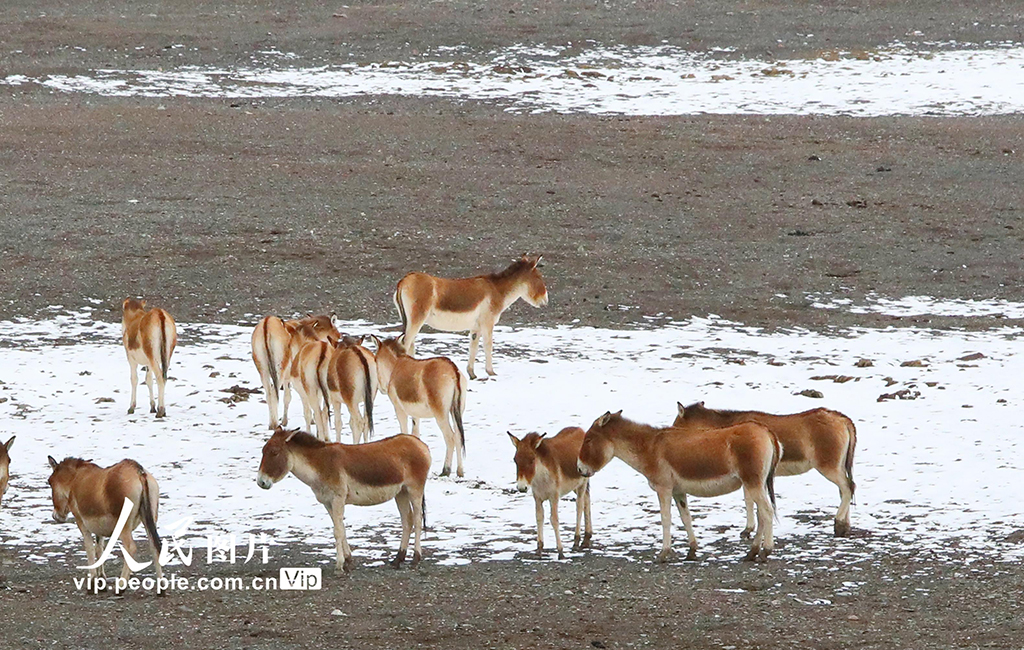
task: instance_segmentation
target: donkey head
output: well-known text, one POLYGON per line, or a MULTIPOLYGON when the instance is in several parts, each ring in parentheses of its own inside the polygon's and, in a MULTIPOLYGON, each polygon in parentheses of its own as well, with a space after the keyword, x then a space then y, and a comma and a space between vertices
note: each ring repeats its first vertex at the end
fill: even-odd
POLYGON ((287 444, 300 430, 285 430, 279 426, 263 448, 261 463, 258 472, 256 482, 262 489, 269 489, 272 485, 285 477, 291 470, 291 460, 287 444))
POLYGON ((525 285, 524 299, 530 304, 535 307, 542 307, 548 304, 548 295, 544 280, 538 268, 542 255, 532 256, 524 254, 519 262, 523 265, 523 281, 525 285))
POLYGON ((511 432, 506 432, 517 450, 514 459, 517 470, 517 488, 519 492, 525 493, 536 475, 537 451, 547 434, 529 433, 521 440, 515 437, 511 432))
POLYGON ((591 476, 608 464, 614 456, 614 443, 609 434, 622 419, 621 410, 615 413, 607 412, 595 421, 585 435, 578 457, 577 468, 581 475, 587 477, 591 476))
POLYGON ((58 463, 52 456, 48 456, 48 462, 52 472, 48 480, 51 490, 52 501, 54 507, 52 515, 53 519, 59 523, 67 523, 70 512, 70 489, 79 469, 86 462, 76 458, 66 458, 58 463))

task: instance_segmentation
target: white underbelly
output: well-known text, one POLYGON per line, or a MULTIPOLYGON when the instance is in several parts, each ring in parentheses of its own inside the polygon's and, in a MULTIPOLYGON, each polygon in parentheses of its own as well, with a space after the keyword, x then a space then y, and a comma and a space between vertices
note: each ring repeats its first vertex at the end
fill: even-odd
POLYGON ((402 406, 406 411, 409 416, 419 419, 427 418, 427 419, 436 417, 428 404, 422 403, 409 403, 403 402, 402 406))
POLYGON ((814 466, 813 461, 805 460, 807 461, 787 462, 780 462, 777 467, 776 474, 780 476, 790 476, 802 474, 811 470, 814 466))
MULTIPOLYGON (((82 519, 86 529, 91 533, 104 537, 109 537, 113 534, 118 518, 117 516, 105 516, 101 517, 94 517, 82 519)), ((130 526, 130 522, 126 525, 130 526)))
POLYGON ((401 489, 401 484, 379 487, 360 485, 354 485, 350 484, 346 498, 346 505, 367 506, 377 505, 393 499, 401 489))
POLYGON ((143 366, 148 365, 149 361, 144 353, 142 348, 128 351, 128 357, 129 361, 143 366))
POLYGON ((674 488, 674 492, 678 493, 682 492, 691 495, 701 497, 709 497, 723 495, 737 490, 743 485, 738 477, 732 476, 725 477, 698 481, 690 481, 677 478, 674 488))
POLYGON ((430 314, 425 323, 436 330, 459 332, 475 329, 478 321, 478 310, 462 313, 452 312, 441 312, 435 311, 430 314))

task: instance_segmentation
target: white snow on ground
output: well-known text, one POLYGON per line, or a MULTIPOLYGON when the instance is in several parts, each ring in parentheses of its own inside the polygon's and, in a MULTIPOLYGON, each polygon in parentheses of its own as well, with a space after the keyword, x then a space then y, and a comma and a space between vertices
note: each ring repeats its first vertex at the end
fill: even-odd
POLYGON ((414 60, 367 65, 350 64, 309 67, 281 67, 282 60, 295 61, 296 57, 275 57, 239 68, 184 67, 165 71, 109 69, 82 75, 52 75, 36 78, 15 74, 0 79, 6 85, 40 84, 58 91, 93 93, 111 96, 260 98, 283 97, 344 97, 387 94, 500 101, 514 111, 640 115, 731 114, 916 115, 975 115, 1006 114, 1024 111, 1024 48, 1017 44, 987 44, 985 49, 945 49, 942 43, 920 51, 898 43, 880 50, 867 52, 821 52, 821 58, 781 60, 724 60, 718 52, 696 53, 672 47, 587 46, 580 49, 515 46, 489 53, 487 64, 457 59, 458 50, 440 50, 414 60))
MULTIPOLYGON (((504 432, 555 431, 568 424, 586 427, 606 410, 624 409, 626 416, 651 423, 670 423, 678 402, 706 401, 708 406, 791 412, 824 405, 848 413, 859 427, 854 475, 859 487, 851 521, 859 535, 838 541, 831 537, 831 519, 838 504, 838 490, 815 473, 778 479, 777 561, 855 560, 892 552, 934 557, 956 547, 985 562, 1024 559, 1024 548, 1007 537, 1024 527, 1019 390, 1024 360, 1018 349, 1019 329, 967 332, 903 329, 767 333, 716 319, 694 319, 650 329, 620 331, 577 327, 500 329, 496 333, 496 379, 471 383, 466 416, 468 457, 466 479, 438 478, 444 450, 439 430, 427 420, 422 433, 434 456, 434 473, 428 483, 428 531, 424 543, 429 561, 454 564, 484 559, 529 559, 534 545, 533 498, 514 491, 513 449, 504 432), (919 398, 878 402, 879 395, 903 389, 919 398), (795 394, 810 387, 824 392, 824 400, 795 394), (811 378, 824 375, 850 375, 845 383, 811 378), (957 359, 979 351, 985 356, 965 362, 957 359), (874 361, 872 367, 854 367, 862 357, 874 361), (900 362, 920 360, 924 367, 903 367, 900 362)), ((185 542, 204 555, 206 534, 235 534, 242 545, 250 533, 268 532, 278 543, 316 549, 328 560, 335 553, 328 517, 307 487, 291 476, 264 492, 254 481, 267 431, 267 409, 258 395, 233 406, 220 401, 232 385, 260 386, 249 355, 250 327, 179 323, 180 343, 171 363, 167 419, 157 420, 147 413, 145 386, 140 384, 140 410, 127 416, 128 373, 117 325, 93 321, 87 311, 40 321, 0 322, 0 439, 16 433, 10 490, 0 511, 0 539, 34 561, 47 561, 47 544, 81 549, 77 528, 52 522, 46 456, 82 456, 107 465, 127 456, 138 460, 161 482, 160 526, 165 537, 173 523, 188 516, 195 519, 185 542)), ((649 561, 661 537, 655 498, 643 478, 615 460, 592 480, 596 552, 649 561)), ((703 559, 736 562, 746 550, 737 536, 744 522, 741 495, 690 499, 703 559)), ((345 510, 351 542, 358 557, 375 563, 396 550, 400 527, 394 504, 345 510)), ((420 353, 444 352, 465 363, 465 337, 424 334, 420 353)), ((398 432, 393 410, 383 395, 375 405, 378 437, 398 432)), ((561 508, 564 536, 571 541, 574 504, 567 498, 561 508)), ((685 536, 675 518, 675 547, 685 549, 685 536)), ((348 332, 381 331, 364 323, 352 323, 348 332)), ((302 417, 293 404, 293 424, 302 417)))
POLYGON ((965 317, 1001 317, 1011 319, 1024 319, 1024 303, 1019 303, 994 299, 983 300, 963 299, 939 299, 927 296, 909 296, 898 299, 892 299, 869 294, 864 304, 855 304, 851 298, 837 298, 822 294, 809 295, 813 308, 843 310, 857 314, 875 313, 896 316, 930 316, 965 317))

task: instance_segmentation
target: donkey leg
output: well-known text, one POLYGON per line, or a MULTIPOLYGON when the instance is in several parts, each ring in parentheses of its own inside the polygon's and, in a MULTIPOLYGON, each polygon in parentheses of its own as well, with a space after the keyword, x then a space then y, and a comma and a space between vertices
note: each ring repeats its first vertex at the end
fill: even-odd
POLYGON ((583 516, 585 505, 586 482, 585 479, 581 486, 575 490, 576 500, 576 523, 574 533, 574 542, 571 550, 576 551, 580 549, 582 540, 581 533, 583 516))
POLYGON ((469 348, 469 353, 467 369, 467 374, 471 380, 477 379, 474 370, 475 360, 478 348, 480 333, 476 330, 471 330, 469 334, 470 341, 469 348))
MULTIPOLYGON (((98 543, 98 538, 96 538, 79 524, 79 528, 83 535, 83 543, 87 557, 87 565, 91 565, 96 562, 98 555, 99 548, 103 548, 98 543)), ((99 569, 88 569, 88 575, 95 580, 99 573, 99 569)))
POLYGON ((558 508, 558 498, 556 493, 556 496, 550 500, 551 522, 554 533, 558 555, 558 559, 565 559, 564 552, 559 529, 558 508))
POLYGON ((678 510, 688 537, 689 549, 685 561, 697 561, 697 543, 692 524, 692 517, 688 507, 687 499, 685 493, 682 496, 675 499, 678 510))
POLYGON ((671 540, 671 509, 672 495, 670 490, 663 490, 658 492, 658 496, 660 509, 663 532, 663 538, 662 549, 658 555, 656 561, 660 563, 668 561, 672 557, 671 540))
POLYGON ((752 497, 757 506, 757 528, 754 534, 750 550, 743 561, 764 561, 772 549, 773 544, 772 535, 772 519, 774 512, 767 492, 763 489, 751 489, 744 486, 744 492, 753 492, 752 497))
POLYGON ((287 427, 288 423, 288 413, 291 400, 291 394, 292 392, 290 382, 286 380, 282 383, 283 401, 283 405, 280 423, 282 427, 287 427))
POLYGON ((492 355, 493 335, 493 323, 483 329, 485 360, 485 370, 489 376, 494 376, 497 374, 493 367, 492 355))
POLYGON ((755 527, 754 507, 754 503, 750 495, 744 492, 744 498, 746 513, 746 525, 740 535, 740 539, 749 539, 755 527))
POLYGON ((543 547, 543 530, 544 518, 543 501, 534 494, 535 502, 535 508, 537 527, 537 547, 536 552, 538 557, 542 557, 543 547))
MULTIPOLYGON (((107 542, 107 538, 97 535, 95 538, 95 544, 93 548, 93 561, 95 562, 99 558, 102 551, 106 546, 107 542)), ((96 569, 96 575, 99 577, 106 578, 105 563, 96 569)))
POLYGON ((421 544, 421 539, 424 520, 424 513, 423 509, 424 497, 423 492, 419 490, 418 494, 414 493, 410 493, 410 498, 412 509, 414 540, 414 551, 411 566, 415 569, 422 559, 421 544))
POLYGON ((129 414, 133 414, 135 410, 136 406, 137 389, 138 379, 137 372, 138 364, 130 359, 129 358, 131 386, 131 400, 129 408, 127 412, 129 414))
POLYGON ((457 468, 456 472, 458 477, 464 477, 463 456, 461 446, 461 441, 455 430, 453 429, 446 413, 437 413, 435 418, 443 434, 446 444, 446 466, 450 468, 452 455, 454 454, 457 468))
POLYGON ((343 518, 345 502, 341 499, 335 498, 330 503, 325 505, 332 518, 336 543, 336 570, 348 573, 354 568, 354 561, 347 541, 343 518))
POLYGON ((395 568, 399 568, 407 556, 407 551, 410 537, 412 530, 412 519, 413 515, 412 506, 408 493, 403 490, 395 498, 402 524, 402 532, 400 544, 398 552, 395 558, 389 563, 395 568))
POLYGON ((272 430, 276 429, 279 421, 278 412, 278 393, 274 387, 271 379, 267 373, 260 367, 261 381, 269 413, 269 428, 272 430))
MULTIPOLYGON (((456 435, 449 425, 445 415, 441 414, 435 419, 438 425, 441 430, 445 444, 445 459, 441 476, 447 476, 451 474, 452 456, 456 453, 457 445, 456 435)), ((457 471, 459 477, 463 476, 461 459, 457 459, 457 471)), ((413 422, 417 422, 416 417, 413 422)))
POLYGON ((165 395, 166 381, 161 374, 156 376, 158 396, 158 404, 156 412, 156 418, 162 418, 166 416, 165 399, 165 395))
MULTIPOLYGON (((123 545, 124 549, 130 557, 134 559, 137 555, 137 546, 127 525, 119 537, 123 545)), ((121 574, 122 580, 126 580, 132 575, 132 570, 126 559, 121 574)))
POLYGON ((584 488, 584 505, 585 527, 584 535, 580 547, 582 549, 591 547, 591 543, 593 532, 591 512, 591 500, 589 480, 586 480, 584 488))
POLYGON ((157 413, 157 408, 156 401, 154 397, 154 386, 153 388, 154 373, 150 364, 146 368, 145 382, 149 393, 150 409, 150 413, 157 413))
POLYGON ((832 471, 824 471, 820 468, 819 471, 825 478, 837 485, 840 492, 841 502, 835 517, 834 528, 834 532, 835 536, 839 537, 848 535, 850 531, 850 508, 853 496, 853 486, 846 475, 844 470, 840 467, 832 471))

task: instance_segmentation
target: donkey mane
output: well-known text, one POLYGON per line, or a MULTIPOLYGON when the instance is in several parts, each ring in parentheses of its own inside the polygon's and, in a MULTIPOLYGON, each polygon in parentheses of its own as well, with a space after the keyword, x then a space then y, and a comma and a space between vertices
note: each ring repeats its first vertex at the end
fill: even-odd
POLYGON ((326 446, 328 444, 307 432, 301 431, 296 431, 288 441, 288 444, 293 444, 300 447, 307 448, 320 448, 326 446))
POLYGON ((496 280, 506 279, 515 276, 528 269, 534 267, 531 261, 521 259, 516 261, 515 261, 506 268, 500 271, 489 274, 489 278, 496 280))
POLYGON ((84 459, 77 457, 66 457, 58 463, 58 466, 65 466, 75 469, 86 466, 95 466, 96 464, 90 459, 84 459))

